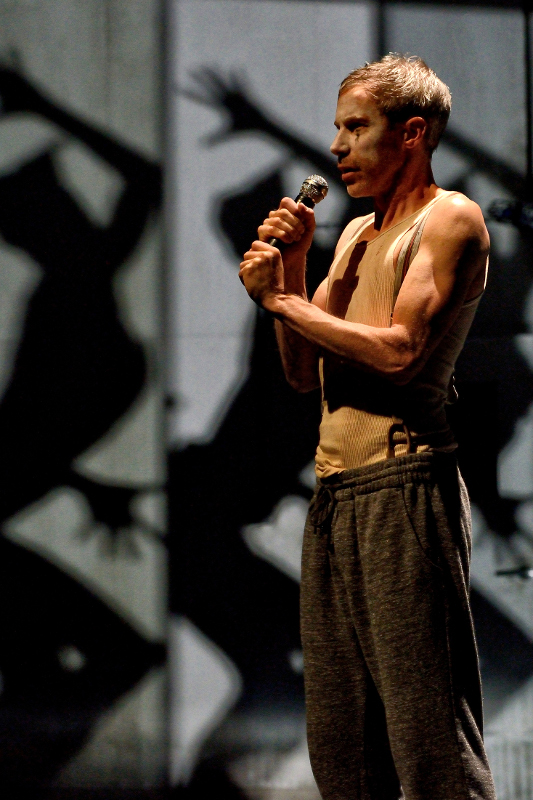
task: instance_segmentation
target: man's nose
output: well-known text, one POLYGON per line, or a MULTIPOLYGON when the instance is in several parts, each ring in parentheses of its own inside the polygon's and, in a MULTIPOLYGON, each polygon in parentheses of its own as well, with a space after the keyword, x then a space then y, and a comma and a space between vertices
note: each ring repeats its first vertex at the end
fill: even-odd
POLYGON ((338 156, 345 155, 349 152, 349 148, 347 144, 343 139, 340 132, 335 136, 335 137, 330 147, 331 154, 338 156))

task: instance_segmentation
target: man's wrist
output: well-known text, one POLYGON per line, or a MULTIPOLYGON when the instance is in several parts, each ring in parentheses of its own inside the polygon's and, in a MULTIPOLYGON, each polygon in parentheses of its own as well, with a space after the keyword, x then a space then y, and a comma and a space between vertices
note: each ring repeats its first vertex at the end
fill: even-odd
POLYGON ((264 299, 263 306, 264 309, 275 316, 282 321, 285 318, 289 316, 289 309, 295 298, 309 302, 300 295, 295 293, 284 291, 286 292, 273 294, 264 299))
POLYGON ((284 289, 286 295, 295 295, 307 300, 307 292, 305 280, 305 268, 297 271, 291 270, 285 267, 285 261, 284 263, 284 289))
POLYGON ((283 251, 282 256, 284 269, 285 283, 285 291, 296 294, 305 295, 305 278, 306 272, 307 250, 302 253, 291 253, 291 248, 297 246, 293 244, 283 251))

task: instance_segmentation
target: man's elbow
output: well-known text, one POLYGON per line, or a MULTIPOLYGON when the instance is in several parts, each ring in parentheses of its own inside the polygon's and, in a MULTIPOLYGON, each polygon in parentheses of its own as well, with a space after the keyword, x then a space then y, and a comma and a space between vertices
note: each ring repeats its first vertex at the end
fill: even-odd
POLYGON ((286 378, 290 386, 299 393, 304 394, 319 388, 320 384, 319 379, 311 379, 306 376, 296 376, 292 375, 290 376, 286 375, 286 378))
POLYGON ((416 373, 403 369, 388 375, 389 380, 395 385, 400 386, 404 386, 408 384, 412 379, 416 373))
POLYGON ((318 360, 313 360, 310 364, 306 359, 294 360, 282 359, 283 372, 287 381, 292 388, 299 393, 307 393, 319 387, 320 385, 320 378, 318 366, 318 360))
POLYGON ((406 350, 399 358, 395 358, 393 362, 388 366, 387 377, 392 383, 399 386, 407 385, 421 370, 425 362, 423 354, 413 350, 406 350))

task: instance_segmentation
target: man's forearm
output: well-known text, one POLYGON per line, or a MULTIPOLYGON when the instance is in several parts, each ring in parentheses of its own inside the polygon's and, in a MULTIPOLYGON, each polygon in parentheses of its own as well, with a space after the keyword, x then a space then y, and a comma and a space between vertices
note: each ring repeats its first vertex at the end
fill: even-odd
MULTIPOLYGON (((317 353, 323 348, 350 361, 363 370, 381 375, 399 383, 407 382, 412 376, 412 370, 422 350, 421 343, 413 340, 405 334, 401 325, 390 328, 375 328, 364 324, 347 322, 331 315, 297 295, 279 294, 267 307, 275 315, 277 323, 281 330, 290 329, 294 338, 290 339, 290 335, 284 334, 284 343, 290 342, 297 347, 300 339, 308 342, 306 346, 301 345, 303 375, 311 377, 311 353, 315 352, 315 363, 318 363, 317 353)), ((318 381, 318 366, 316 374, 318 381)))
POLYGON ((318 365, 318 357, 319 349, 308 340, 276 318, 275 325, 276 335, 284 372, 288 382, 295 389, 300 392, 307 392, 317 388, 320 384, 318 365))
MULTIPOLYGON (((306 338, 281 321, 275 320, 276 336, 285 375, 291 386, 299 392, 307 392, 317 388, 320 384, 318 368, 318 355, 319 349, 306 338)), ((291 259, 291 250, 290 246, 283 251, 284 278, 285 290, 287 294, 295 295, 306 302, 308 301, 305 279, 306 263, 306 255, 301 253, 291 259)))

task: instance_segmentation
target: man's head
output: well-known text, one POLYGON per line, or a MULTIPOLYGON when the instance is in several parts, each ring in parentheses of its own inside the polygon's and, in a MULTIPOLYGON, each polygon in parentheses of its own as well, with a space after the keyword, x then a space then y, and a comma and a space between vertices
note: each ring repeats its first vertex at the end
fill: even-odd
POLYGON ((419 57, 390 53, 379 61, 367 64, 354 70, 342 81, 339 91, 339 98, 345 92, 354 88, 364 89, 374 100, 380 112, 386 116, 391 124, 403 122, 412 117, 421 117, 427 122, 425 137, 427 147, 430 153, 435 149, 446 126, 451 108, 451 95, 449 89, 419 57))
POLYGON ((449 90, 419 58, 389 54, 380 61, 366 65, 350 73, 340 86, 335 122, 338 132, 331 146, 332 153, 337 156, 339 169, 348 192, 352 197, 385 197, 396 189, 433 179, 431 172, 431 153, 436 146, 448 118, 451 102, 449 90))

